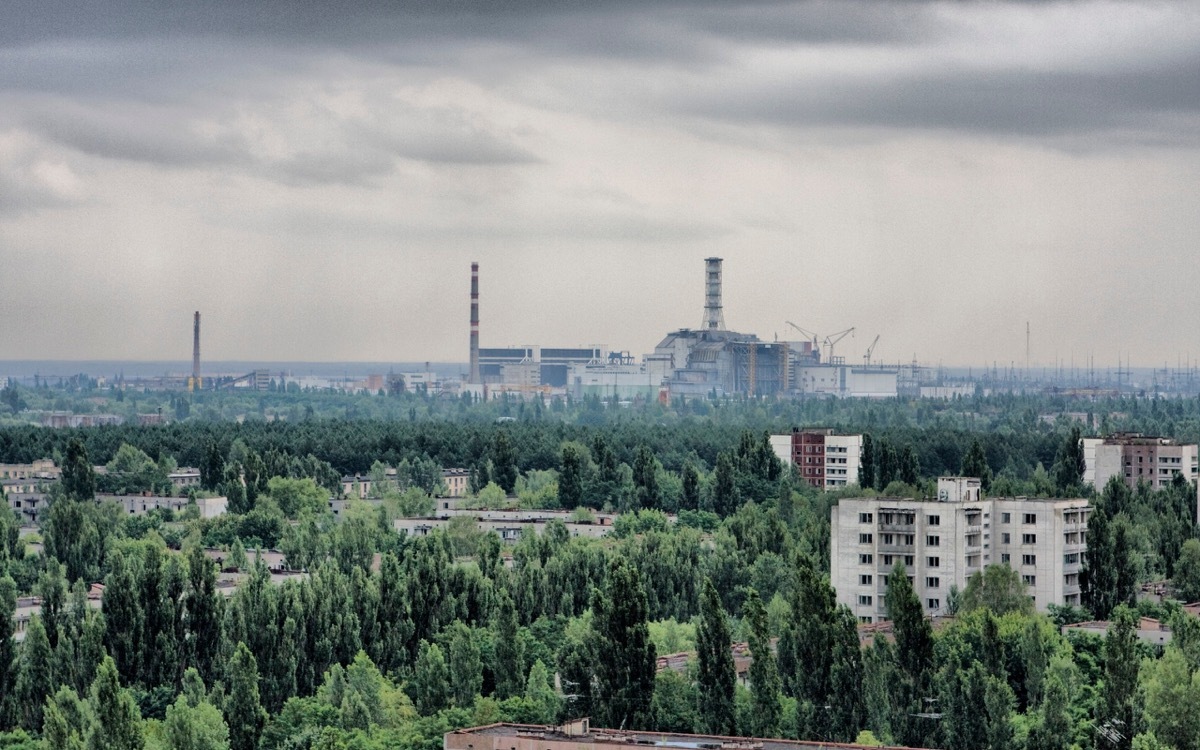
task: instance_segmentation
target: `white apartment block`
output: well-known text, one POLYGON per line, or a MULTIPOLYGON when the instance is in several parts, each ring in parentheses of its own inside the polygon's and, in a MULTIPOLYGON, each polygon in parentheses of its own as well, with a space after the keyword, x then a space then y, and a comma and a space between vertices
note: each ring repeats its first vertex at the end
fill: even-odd
POLYGON ((887 577, 897 563, 903 564, 927 615, 945 614, 951 585, 963 592, 971 575, 992 564, 1008 564, 1020 574, 1038 611, 1046 611, 1050 604, 1080 604, 1080 576, 1086 544, 1088 500, 1079 499, 981 498, 976 478, 944 478, 939 480, 939 499, 923 501, 899 498, 844 499, 831 510, 831 580, 839 603, 847 605, 862 623, 886 620, 885 599, 887 577))
POLYGON ((830 429, 794 429, 791 434, 771 435, 769 439, 775 454, 786 465, 794 466, 796 474, 811 485, 823 489, 830 489, 858 483, 861 463, 862 435, 834 435, 830 429))

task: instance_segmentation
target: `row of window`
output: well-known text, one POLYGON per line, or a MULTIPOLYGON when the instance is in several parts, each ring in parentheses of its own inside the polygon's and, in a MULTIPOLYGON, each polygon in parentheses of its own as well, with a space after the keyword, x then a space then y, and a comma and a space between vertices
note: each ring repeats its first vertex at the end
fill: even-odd
MULTIPOLYGON (((885 533, 880 536, 883 545, 915 545, 915 534, 899 534, 885 533)), ((1021 534, 1021 545, 1037 545, 1037 535, 1032 533, 1021 534)), ((971 534, 964 539, 967 546, 980 546, 980 534, 971 534)), ((925 545, 933 547, 940 546, 940 535, 927 535, 925 545)), ((859 533, 859 544, 873 544, 874 538, 872 533, 859 533)), ((1065 534, 1065 543, 1070 544, 1079 543, 1080 533, 1065 534)), ((1001 543, 1005 545, 1011 544, 1011 535, 1007 533, 1001 533, 1001 543)))
MULTIPOLYGON (((1028 545, 1032 545, 1037 543, 1037 538, 1036 534, 1028 533, 1026 534, 1022 534, 1021 539, 1021 544, 1028 545)), ((1006 545, 1011 543, 1011 535, 1008 533, 1001 533, 1001 543, 1006 545)))
MULTIPOLYGON (((904 514, 888 513, 880 513, 880 521, 885 524, 900 523, 910 524, 915 523, 915 514, 908 513, 904 514)), ((869 512, 859 512, 859 523, 868 524, 873 522, 874 513, 869 512)), ((1022 522, 1027 525, 1033 525, 1037 523, 1036 513, 1024 513, 1022 522)), ((940 515, 927 515, 926 520, 927 525, 940 525, 940 515)), ((967 515, 968 525, 979 525, 979 513, 967 515)), ((1011 522, 1011 513, 1002 513, 1002 523, 1007 524, 1011 522)))
MULTIPOLYGON (((870 595, 858 595, 858 604, 862 606, 871 606, 873 603, 873 597, 870 595)), ((927 608, 933 610, 937 610, 941 608, 940 599, 935 598, 931 598, 927 600, 927 608)), ((871 622, 871 617, 860 617, 859 620, 863 622, 871 622)))
MULTIPOLYGON (((903 555, 885 554, 881 556, 883 565, 886 567, 892 566, 898 562, 902 562, 907 567, 912 567, 915 562, 915 556, 911 555, 903 555)), ((859 557, 861 565, 870 565, 874 563, 874 555, 870 553, 861 553, 859 557)), ((940 567, 940 557, 935 556, 927 557, 927 567, 935 568, 940 567)))

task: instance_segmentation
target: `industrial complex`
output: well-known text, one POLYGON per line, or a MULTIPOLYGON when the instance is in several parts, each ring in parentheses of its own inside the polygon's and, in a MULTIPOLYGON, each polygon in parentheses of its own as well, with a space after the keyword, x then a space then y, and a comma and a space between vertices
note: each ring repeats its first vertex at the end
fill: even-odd
POLYGON ((201 311, 193 313, 193 346, 190 372, 127 379, 120 374, 112 385, 151 390, 212 391, 216 390, 325 389, 343 392, 401 392, 453 396, 468 394, 483 400, 510 395, 522 398, 593 398, 621 402, 727 397, 806 398, 966 398, 998 392, 1037 392, 1094 397, 1143 392, 1174 395, 1195 393, 1195 372, 1152 371, 1151 383, 1134 383, 1129 366, 1118 367, 1115 378, 1099 379, 1091 366, 1082 376, 1074 371, 1037 374, 1012 367, 959 368, 961 372, 921 366, 916 361, 885 364, 873 355, 880 338, 877 334, 862 355, 835 354, 835 346, 856 331, 853 327, 823 336, 786 320, 795 338, 764 340, 755 334, 727 329, 722 298, 723 259, 713 256, 703 260, 703 308, 699 326, 667 331, 652 351, 636 356, 628 350, 595 343, 542 345, 529 343, 483 346, 480 323, 481 286, 480 263, 470 264, 470 303, 468 363, 453 363, 396 368, 390 365, 339 376, 269 370, 249 363, 201 370, 201 311))
MULTIPOLYGON (((819 397, 861 397, 884 398, 898 396, 904 378, 900 368, 870 364, 848 365, 843 358, 823 357, 816 335, 797 341, 763 341, 756 335, 726 329, 722 300, 722 258, 711 257, 704 260, 704 303, 702 323, 698 328, 684 328, 667 333, 653 351, 642 356, 640 363, 626 351, 614 351, 602 346, 513 346, 502 348, 481 348, 479 336, 479 264, 471 266, 470 378, 462 387, 487 397, 500 393, 542 394, 563 393, 577 398, 592 396, 622 399, 724 396, 819 397)), ((830 347, 851 329, 825 339, 830 347)))

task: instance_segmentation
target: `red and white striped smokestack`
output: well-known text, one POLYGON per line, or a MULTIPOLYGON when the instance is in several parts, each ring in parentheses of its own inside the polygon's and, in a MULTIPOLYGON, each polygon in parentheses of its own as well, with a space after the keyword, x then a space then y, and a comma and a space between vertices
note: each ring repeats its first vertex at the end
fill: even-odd
POLYGON ((470 372, 469 383, 474 384, 481 383, 479 355, 479 294, 478 271, 479 265, 474 261, 471 265, 471 292, 470 315, 470 372))

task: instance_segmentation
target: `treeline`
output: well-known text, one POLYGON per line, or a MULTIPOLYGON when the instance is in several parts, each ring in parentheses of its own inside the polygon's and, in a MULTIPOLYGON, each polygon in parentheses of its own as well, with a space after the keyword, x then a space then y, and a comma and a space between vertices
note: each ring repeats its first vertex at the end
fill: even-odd
MULTIPOLYGON (((1196 747, 1197 737, 1186 718, 1200 711, 1200 620, 1174 606, 1115 607, 1108 637, 1059 634, 1057 624, 1084 614, 1058 610, 1058 622, 1034 613, 1016 572, 998 565, 973 578, 958 603, 958 620, 936 631, 930 626, 902 567, 889 576, 885 602, 891 633, 862 640, 853 614, 838 605, 822 566, 803 551, 803 522, 786 523, 779 500, 742 507, 706 538, 695 528, 667 526, 655 512, 642 511, 614 543, 569 537, 562 525, 520 540, 507 566, 496 535, 399 537, 354 520, 365 541, 359 552, 316 560, 308 576, 273 585, 264 565, 248 562, 248 576, 230 598, 218 592, 216 565, 196 546, 174 555, 157 538, 110 538, 103 607, 90 608, 82 581, 68 582, 63 565, 48 557, 36 584, 42 603, 20 645, 0 626, 0 726, 5 747, 320 748, 435 748, 450 728, 502 720, 541 724, 589 714, 597 726, 845 741, 877 741, 960 750, 979 748, 1196 747), (1161 655, 1137 642, 1137 615, 1159 616, 1171 622, 1174 641, 1161 655), (669 648, 692 648, 698 653, 687 671, 656 673, 655 658, 669 648), (729 646, 734 639, 748 642, 752 658, 747 687, 739 686, 729 646)), ((0 615, 7 624, 16 599, 13 579, 0 574, 0 615)))
MULTIPOLYGON (((376 460, 393 467, 425 460, 442 467, 480 468, 494 458, 498 436, 503 435, 511 451, 512 477, 532 471, 562 469, 562 444, 570 442, 591 448, 600 439, 608 447, 616 464, 634 467, 640 454, 650 456, 666 469, 679 475, 689 463, 699 470, 713 471, 720 453, 734 451, 747 431, 753 435, 790 433, 793 427, 830 425, 844 432, 870 434, 878 442, 878 468, 888 467, 885 445, 896 453, 892 478, 926 478, 959 472, 974 441, 979 443, 984 460, 997 481, 1030 482, 1038 478, 1038 466, 1051 473, 1073 425, 1065 424, 1053 429, 1040 421, 1023 430, 987 432, 940 426, 915 427, 815 421, 766 421, 750 429, 741 423, 725 424, 696 419, 669 426, 632 418, 613 424, 591 426, 549 422, 432 422, 331 420, 294 423, 185 422, 155 427, 115 426, 75 429, 16 427, 0 430, 0 463, 25 463, 50 456, 61 461, 71 440, 80 440, 93 460, 102 465, 118 459, 123 444, 146 453, 154 462, 173 461, 176 465, 221 471, 230 458, 240 463, 243 470, 262 476, 307 474, 326 486, 336 483, 338 475, 368 474, 376 460), (264 465, 260 467, 247 463, 250 452, 264 465), (324 462, 297 470, 297 462, 324 462)), ((606 458, 598 452, 593 452, 594 461, 606 458)))

